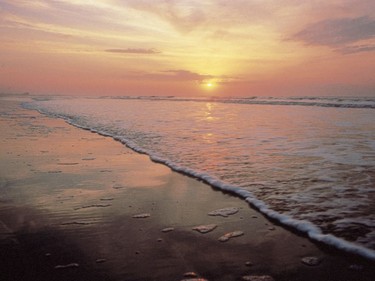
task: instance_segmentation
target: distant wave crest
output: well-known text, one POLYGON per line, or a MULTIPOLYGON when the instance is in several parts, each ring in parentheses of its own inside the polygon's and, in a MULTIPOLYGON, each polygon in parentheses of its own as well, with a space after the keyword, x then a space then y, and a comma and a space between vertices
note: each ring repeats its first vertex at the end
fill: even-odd
POLYGON ((206 102, 218 102, 225 103, 261 105, 275 105, 298 106, 334 107, 339 108, 366 108, 375 109, 375 98, 371 97, 295 97, 289 97, 285 98, 279 97, 213 97, 209 98, 205 97, 197 98, 189 98, 170 96, 105 96, 100 98, 113 99, 129 99, 152 100, 158 100, 183 101, 206 102))

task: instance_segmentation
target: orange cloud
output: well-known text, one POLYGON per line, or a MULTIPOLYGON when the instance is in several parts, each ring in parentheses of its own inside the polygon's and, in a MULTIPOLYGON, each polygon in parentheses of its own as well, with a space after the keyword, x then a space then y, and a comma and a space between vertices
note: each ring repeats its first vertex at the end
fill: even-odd
POLYGON ((107 49, 104 51, 111 53, 116 53, 133 54, 157 54, 161 53, 159 50, 153 49, 132 48, 126 48, 128 49, 107 49))

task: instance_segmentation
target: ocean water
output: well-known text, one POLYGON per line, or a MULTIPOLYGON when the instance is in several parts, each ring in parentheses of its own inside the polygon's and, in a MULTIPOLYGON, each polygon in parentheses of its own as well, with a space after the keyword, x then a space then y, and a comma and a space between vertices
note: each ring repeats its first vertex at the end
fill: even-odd
POLYGON ((306 233, 310 238, 375 260, 375 98, 321 98, 315 97, 293 98, 218 98, 136 97, 102 97, 98 98, 52 98, 36 100, 24 106, 51 116, 63 118, 73 125, 112 137, 139 152, 148 154, 154 161, 163 163, 175 170, 203 180, 217 188, 235 193, 261 212, 283 224, 306 233))

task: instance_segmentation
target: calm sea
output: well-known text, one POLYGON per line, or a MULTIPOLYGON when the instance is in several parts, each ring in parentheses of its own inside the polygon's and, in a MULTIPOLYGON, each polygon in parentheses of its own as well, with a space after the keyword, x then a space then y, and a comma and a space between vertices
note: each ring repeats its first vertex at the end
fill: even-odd
POLYGON ((155 161, 163 163, 178 171, 201 179, 219 188, 237 194, 266 215, 304 232, 313 239, 375 258, 375 98, 319 98, 315 97, 295 98, 245 98, 195 99, 171 97, 103 97, 99 98, 56 98, 32 102, 26 106, 49 115, 63 118, 74 125, 113 137, 139 152, 146 153, 155 161))

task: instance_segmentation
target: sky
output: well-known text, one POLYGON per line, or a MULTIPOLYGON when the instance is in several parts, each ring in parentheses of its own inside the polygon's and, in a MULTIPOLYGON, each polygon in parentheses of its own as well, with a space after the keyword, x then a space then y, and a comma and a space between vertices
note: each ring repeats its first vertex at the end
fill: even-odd
POLYGON ((0 0, 0 92, 7 93, 29 92, 34 94, 67 95, 157 95, 180 96, 307 96, 313 95, 360 96, 375 96, 375 0, 158 0, 86 0, 59 1, 27 0, 0 0))

